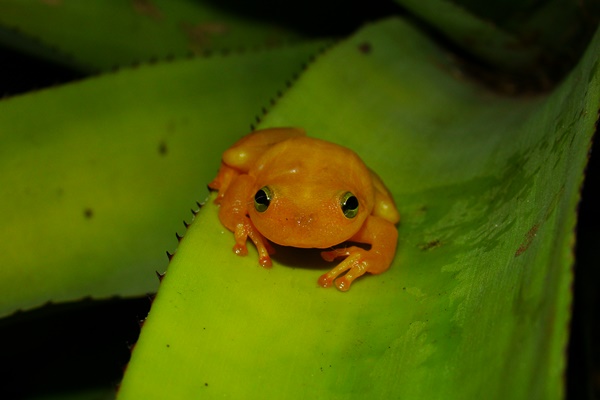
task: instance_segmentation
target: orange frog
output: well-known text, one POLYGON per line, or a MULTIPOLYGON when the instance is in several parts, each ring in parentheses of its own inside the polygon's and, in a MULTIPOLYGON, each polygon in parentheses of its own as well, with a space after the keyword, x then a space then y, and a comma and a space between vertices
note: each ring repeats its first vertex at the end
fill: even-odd
POLYGON ((339 145, 306 136, 301 128, 274 128, 256 131, 242 138, 224 152, 220 169, 216 178, 209 185, 209 189, 219 190, 215 203, 220 204, 219 217, 223 225, 234 233, 236 243, 232 250, 239 255, 247 255, 246 241, 249 236, 258 251, 260 264, 264 267, 271 267, 270 255, 275 252, 269 241, 285 246, 330 249, 320 253, 327 262, 345 256, 341 263, 318 279, 318 284, 328 288, 334 281, 339 290, 347 291, 354 280, 366 273, 378 274, 388 270, 395 254, 398 234, 395 224, 399 222, 399 215, 391 196, 379 177, 367 167, 353 151, 339 145), (369 250, 357 246, 333 247, 344 242, 353 242, 370 246, 369 250))

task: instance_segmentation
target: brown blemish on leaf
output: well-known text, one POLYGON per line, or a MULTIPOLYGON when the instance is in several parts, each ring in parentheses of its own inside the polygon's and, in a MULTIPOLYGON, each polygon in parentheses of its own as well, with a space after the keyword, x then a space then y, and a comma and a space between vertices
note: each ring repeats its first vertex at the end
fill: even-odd
POLYGON ((168 150, 167 145, 165 141, 161 141, 159 144, 158 151, 161 156, 165 156, 167 154, 168 150))
POLYGON ((550 216, 555 209, 561 197, 564 192, 564 184, 554 196, 552 200, 548 205, 546 209, 543 213, 538 219, 538 222, 533 225, 525 235, 525 237, 515 252, 515 258, 527 251, 536 236, 538 231, 540 227, 550 216))
POLYGON ((440 247, 442 244, 442 242, 438 239, 419 245, 419 248, 423 251, 431 250, 440 247))
POLYGON ((517 249, 515 253, 515 257, 519 256, 527 250, 536 236, 539 228, 539 224, 536 224, 526 233, 524 241, 520 244, 519 248, 517 249))
POLYGON ((229 27, 225 24, 217 22, 206 22, 195 25, 191 25, 186 23, 182 24, 182 28, 188 38, 190 45, 189 45, 192 52, 196 54, 201 54, 210 46, 212 41, 211 38, 217 36, 221 36, 225 34, 229 31, 229 27))
POLYGON ((364 54, 368 54, 371 53, 372 49, 372 48, 371 44, 367 42, 364 42, 358 45, 358 47, 359 51, 364 54))
POLYGON ((133 5, 134 9, 138 14, 146 16, 151 18, 155 20, 160 20, 164 17, 162 13, 157 6, 153 4, 150 0, 133 0, 133 5))
POLYGON ((83 214, 86 219, 91 219, 93 216, 93 211, 90 207, 84 209, 83 214))

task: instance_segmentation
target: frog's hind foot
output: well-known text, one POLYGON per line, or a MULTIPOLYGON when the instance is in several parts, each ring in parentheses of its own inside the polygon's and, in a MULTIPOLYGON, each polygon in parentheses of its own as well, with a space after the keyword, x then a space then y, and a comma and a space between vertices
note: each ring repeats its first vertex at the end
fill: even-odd
POLYGON ((346 259, 337 266, 328 272, 320 276, 317 283, 324 288, 331 287, 334 283, 338 290, 343 291, 348 291, 353 281, 367 272, 367 265, 364 261, 365 250, 354 246, 349 248, 322 252, 320 256, 327 261, 332 261, 336 258, 346 256, 346 259))

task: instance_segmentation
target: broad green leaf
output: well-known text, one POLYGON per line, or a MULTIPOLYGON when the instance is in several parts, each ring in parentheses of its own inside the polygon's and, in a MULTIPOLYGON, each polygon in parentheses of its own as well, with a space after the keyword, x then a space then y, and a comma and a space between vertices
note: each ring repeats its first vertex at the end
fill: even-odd
POLYGON ((311 56, 325 44, 321 41, 272 50, 222 57, 202 58, 122 71, 62 87, 0 101, 0 198, 5 212, 0 223, 0 240, 3 257, 3 277, 0 281, 0 316, 44 303, 79 299, 85 296, 97 297, 141 295, 155 290, 158 283, 154 271, 166 269, 165 251, 176 247, 175 232, 183 230, 182 220, 192 218, 189 209, 206 196, 206 183, 216 169, 205 161, 217 157, 230 141, 226 135, 247 132, 248 124, 311 56))
POLYGON ((576 2, 565 0, 475 2, 471 0, 450 1, 446 0, 395 0, 435 29, 441 32, 445 38, 454 42, 464 51, 473 55, 497 69, 510 71, 515 74, 527 76, 530 80, 534 77, 542 83, 550 76, 555 76, 570 66, 574 56, 583 50, 582 46, 594 30, 600 17, 600 4, 595 0, 576 2), (549 69, 548 64, 553 65, 555 72, 549 69))
MULTIPOLYGON (((360 278, 348 293, 317 287, 316 280, 327 267, 313 251, 279 248, 271 270, 259 268, 255 251, 245 258, 232 254, 233 235, 220 225, 216 207, 209 201, 201 210, 176 250, 135 349, 119 393, 119 399, 204 398, 384 398, 429 399, 468 398, 505 399, 561 399, 571 292, 575 212, 586 159, 600 103, 600 33, 596 36, 576 69, 550 94, 506 98, 461 77, 452 58, 407 23, 393 18, 367 27, 317 60, 268 114, 261 126, 303 126, 309 134, 354 148, 389 186, 401 211, 399 249, 392 268, 382 275, 360 278)), ((219 156, 206 161, 217 167, 219 156)))
POLYGON ((117 66, 170 57, 180 57, 189 54, 201 54, 208 51, 230 50, 252 46, 279 44, 301 38, 300 34, 290 29, 234 14, 205 1, 181 0, 85 0, 73 1, 51 0, 0 0, 0 41, 34 54, 70 65, 86 71, 102 70, 117 66))

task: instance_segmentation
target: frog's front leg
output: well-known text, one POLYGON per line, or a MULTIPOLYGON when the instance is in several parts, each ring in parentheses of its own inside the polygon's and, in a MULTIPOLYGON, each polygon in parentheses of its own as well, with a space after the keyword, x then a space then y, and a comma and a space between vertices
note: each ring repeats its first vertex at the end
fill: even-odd
POLYGON ((209 190, 216 190, 218 191, 216 199, 214 201, 215 204, 221 204, 226 193, 233 180, 240 175, 239 171, 233 168, 222 162, 217 175, 214 180, 209 183, 208 186, 209 190))
POLYGON ((237 174, 231 181, 220 202, 219 219, 223 225, 234 233, 236 243, 233 248, 234 253, 243 257, 248 253, 246 244, 248 237, 255 245, 259 255, 259 262, 261 266, 268 268, 272 265, 271 260, 269 255, 274 253, 274 249, 259 231, 255 227, 247 214, 247 210, 248 204, 253 204, 249 194, 253 183, 253 178, 245 174, 237 174))
POLYGON ((391 264, 396 250, 398 232, 394 224, 383 218, 371 215, 367 219, 360 231, 348 240, 352 242, 371 244, 371 249, 367 250, 354 246, 321 252, 321 256, 327 261, 332 261, 340 257, 346 257, 340 264, 319 278, 318 283, 323 287, 329 287, 335 282, 335 286, 342 291, 347 291, 354 280, 367 272, 374 274, 378 274, 387 270, 391 264))

